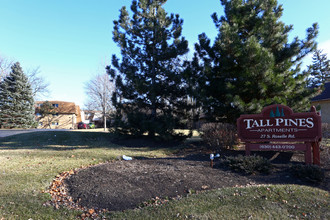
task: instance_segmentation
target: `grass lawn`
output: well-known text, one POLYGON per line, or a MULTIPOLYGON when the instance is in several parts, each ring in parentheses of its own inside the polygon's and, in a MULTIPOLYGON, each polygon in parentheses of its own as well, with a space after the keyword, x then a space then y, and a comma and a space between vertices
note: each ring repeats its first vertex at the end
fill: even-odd
POLYGON ((111 134, 107 133, 85 132, 57 132, 50 132, 28 133, 0 139, 0 218, 9 219, 71 219, 77 216, 76 212, 63 208, 55 211, 52 207, 46 207, 42 204, 51 198, 49 195, 41 192, 47 189, 54 178, 59 173, 91 164, 96 164, 115 159, 121 155, 156 157, 161 157, 165 156, 170 152, 166 149, 126 148, 110 143, 111 138, 111 134))
MULTIPOLYGON (((176 149, 152 148, 128 148, 111 143, 112 134, 101 132, 91 132, 83 131, 75 132, 51 131, 47 132, 28 133, 0 139, 0 219, 73 219, 80 215, 80 212, 63 208, 57 209, 42 205, 50 199, 50 195, 45 193, 55 176, 65 171, 92 164, 96 164, 115 159, 123 154, 135 157, 139 156, 150 157, 163 157, 172 153, 176 149)), ((292 217, 318 219, 329 219, 329 193, 315 188, 287 185, 281 186, 268 186, 241 188, 228 188, 197 194, 190 195, 178 201, 174 200, 163 206, 146 208, 112 213, 111 216, 115 218, 140 219, 161 219, 186 218, 208 219, 265 218, 273 217, 280 219, 288 219, 292 217)))
POLYGON ((149 207, 139 210, 131 210, 124 212, 117 212, 111 216, 116 219, 207 219, 297 219, 329 219, 330 215, 329 204, 329 196, 328 192, 313 188, 303 186, 289 185, 273 185, 271 186, 257 186, 242 188, 226 188, 205 192, 198 194, 191 195, 179 201, 174 201, 161 207, 149 207))

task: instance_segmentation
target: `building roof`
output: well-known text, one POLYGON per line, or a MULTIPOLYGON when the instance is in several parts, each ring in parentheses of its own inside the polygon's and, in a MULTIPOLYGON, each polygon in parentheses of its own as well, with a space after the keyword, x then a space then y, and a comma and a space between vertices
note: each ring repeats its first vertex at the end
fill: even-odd
MULTIPOLYGON (((56 101, 48 101, 50 103, 54 105, 56 104, 59 106, 54 108, 54 109, 56 113, 65 114, 74 114, 79 115, 80 112, 77 111, 81 111, 80 110, 79 106, 76 106, 74 102, 56 101)), ((36 104, 42 104, 47 101, 38 101, 37 100, 36 104)))
POLYGON ((324 90, 318 95, 311 99, 312 102, 315 101, 313 102, 317 101, 330 100, 330 82, 326 82, 324 85, 324 90))

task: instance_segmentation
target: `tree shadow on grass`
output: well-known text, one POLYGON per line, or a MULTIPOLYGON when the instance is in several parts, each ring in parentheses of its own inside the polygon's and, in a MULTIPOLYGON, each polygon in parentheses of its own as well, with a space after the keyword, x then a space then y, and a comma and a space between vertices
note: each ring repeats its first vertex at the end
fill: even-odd
POLYGON ((128 138, 127 139, 119 138, 112 133, 81 131, 68 131, 39 131, 19 134, 11 136, 0 138, 0 150, 17 150, 28 149, 30 150, 35 149, 55 151, 67 151, 79 149, 95 149, 100 148, 118 150, 126 150, 140 152, 144 152, 155 151, 166 148, 173 152, 178 145, 178 143, 164 142, 160 142, 143 138, 136 139, 128 138))
POLYGON ((31 149, 56 150, 62 151, 67 150, 79 149, 100 148, 119 148, 120 146, 112 143, 113 135, 109 133, 97 132, 56 131, 51 131, 43 132, 36 132, 24 133, 6 137, 0 138, 0 150, 31 149))
MULTIPOLYGON (((161 149, 168 149, 177 152, 172 156, 166 159, 175 159, 197 161, 210 161, 209 151, 201 141, 186 141, 185 143, 179 142, 171 142, 159 141, 147 137, 137 138, 119 138, 111 133, 97 132, 73 131, 49 131, 45 132, 36 131, 38 132, 24 133, 2 138, 0 138, 0 150, 31 149, 36 149, 62 151, 81 149, 106 148, 109 149, 127 149, 137 151, 147 151, 161 149)), ((289 163, 293 154, 292 152, 280 152, 280 153, 272 151, 273 152, 252 152, 253 154, 258 155, 270 160, 273 163, 289 163)), ((232 156, 245 155, 245 150, 223 150, 220 152, 221 157, 232 156)), ((139 157, 135 159, 146 159, 148 158, 139 157)))

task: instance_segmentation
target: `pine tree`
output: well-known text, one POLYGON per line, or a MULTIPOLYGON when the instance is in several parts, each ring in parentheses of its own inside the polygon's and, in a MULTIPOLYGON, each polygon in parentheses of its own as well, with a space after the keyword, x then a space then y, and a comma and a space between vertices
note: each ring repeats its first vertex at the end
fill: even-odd
POLYGON ((182 61, 181 56, 188 52, 188 42, 181 36, 183 20, 177 15, 168 15, 163 7, 167 0, 132 0, 131 10, 134 16, 130 17, 125 7, 120 10, 120 15, 118 20, 114 21, 113 39, 121 49, 121 61, 113 54, 112 67, 107 67, 108 72, 116 83, 116 91, 113 98, 113 103, 117 111, 115 127, 121 128, 120 132, 140 135, 147 132, 151 136, 158 135, 165 138, 173 136, 173 129, 179 126, 179 121, 183 116, 185 111, 187 100, 186 87, 183 77, 182 61))
POLYGON ((296 37, 290 44, 288 40, 288 34, 293 29, 293 25, 289 26, 280 21, 283 10, 282 6, 278 4, 276 0, 220 0, 225 9, 225 16, 219 17, 215 14, 211 15, 219 33, 212 46, 206 34, 201 34, 196 49, 195 59, 201 59, 202 69, 200 73, 204 78, 204 84, 200 86, 205 88, 205 97, 203 101, 205 111, 219 120, 235 122, 241 113, 250 114, 259 113, 264 106, 275 103, 288 105, 295 110, 300 110, 308 108, 309 99, 313 92, 307 89, 306 82, 308 72, 301 72, 300 67, 302 59, 315 48, 316 44, 314 40, 317 35, 317 23, 307 30, 307 36, 305 40, 300 40, 296 37))
POLYGON ((310 65, 312 80, 312 86, 317 87, 324 85, 324 83, 330 79, 330 60, 328 59, 326 54, 322 53, 322 50, 316 50, 313 55, 313 62, 311 66, 310 65))
POLYGON ((7 77, 1 82, 0 87, 0 125, 5 127, 12 128, 29 128, 35 125, 35 114, 34 103, 31 86, 28 81, 28 79, 21 69, 19 62, 12 64, 11 71, 7 77))

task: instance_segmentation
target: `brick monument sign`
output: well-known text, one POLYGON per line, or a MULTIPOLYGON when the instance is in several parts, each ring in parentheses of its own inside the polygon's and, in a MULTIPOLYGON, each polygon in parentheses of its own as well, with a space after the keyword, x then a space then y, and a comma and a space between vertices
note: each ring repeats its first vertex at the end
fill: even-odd
POLYGON ((248 115, 241 115, 237 121, 238 135, 242 142, 245 142, 246 150, 246 155, 250 155, 250 151, 260 150, 269 151, 305 151, 305 164, 315 164, 320 165, 319 144, 322 138, 321 125, 321 116, 316 112, 315 107, 311 107, 311 112, 299 113, 294 113, 291 108, 283 105, 276 104, 264 108, 260 114, 248 115))

